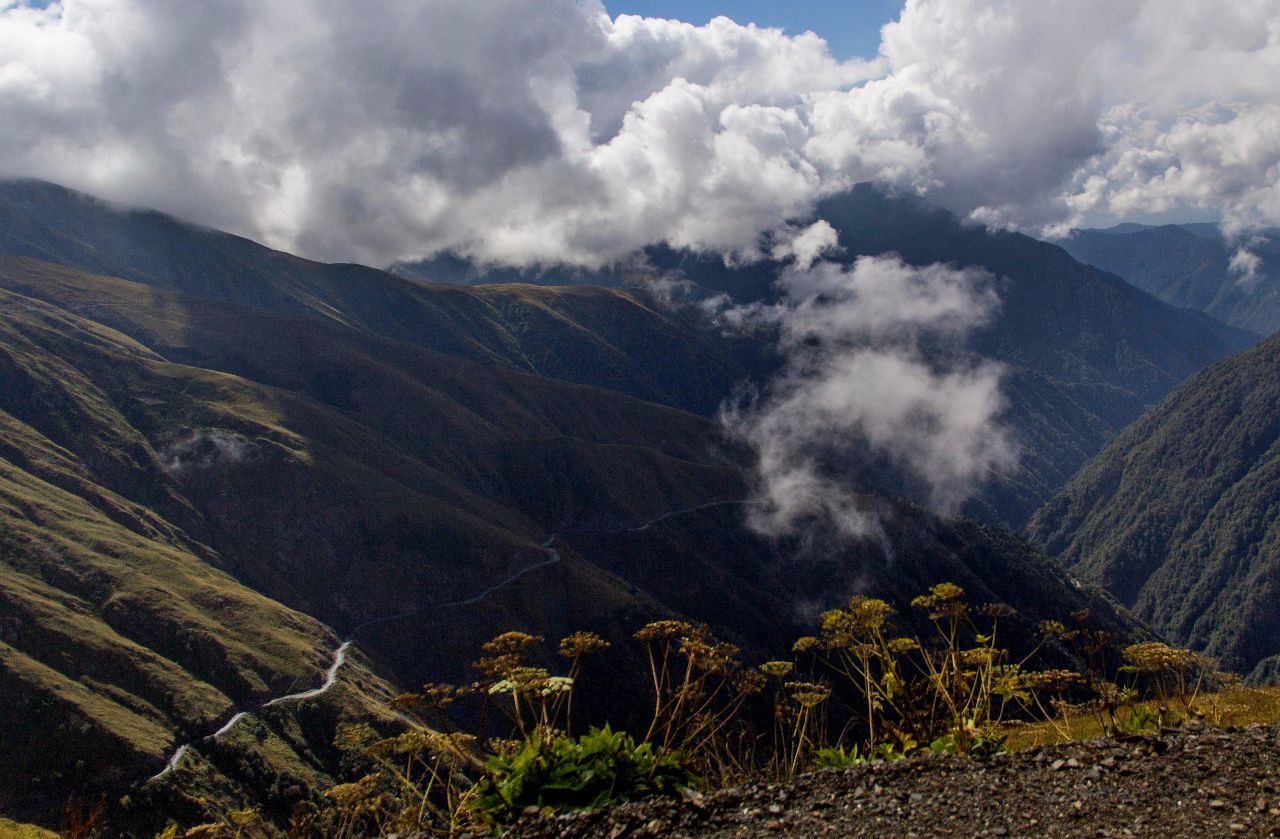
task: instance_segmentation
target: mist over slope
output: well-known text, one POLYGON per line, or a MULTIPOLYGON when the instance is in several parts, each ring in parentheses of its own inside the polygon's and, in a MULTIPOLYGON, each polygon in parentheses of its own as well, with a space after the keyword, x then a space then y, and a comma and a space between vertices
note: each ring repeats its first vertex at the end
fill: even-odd
MULTIPOLYGON (((641 288, 620 293, 558 287, 555 292, 505 286, 471 288, 424 283, 423 268, 413 281, 358 266, 321 265, 158 214, 110 207, 93 199, 43 182, 23 181, 0 185, 0 213, 11 222, 0 235, 0 251, 45 258, 196 295, 338 323, 388 338, 568 380, 607 387, 710 416, 745 379, 762 386, 783 360, 775 356, 772 333, 742 333, 706 322, 702 306, 663 306, 642 289, 665 290, 673 282, 692 282, 706 293, 727 293, 735 305, 777 301, 775 282, 789 260, 730 266, 720 257, 650 247, 641 260, 594 278, 641 288)), ((943 263, 990 272, 998 302, 988 322, 960 343, 923 347, 926 357, 947 362, 994 361, 1004 367, 1000 386, 1018 467, 982 480, 965 512, 1018 528, 1103 443, 1190 373, 1254 341, 1251 333, 1225 327, 1205 316, 1172 308, 1102 272, 1076 264, 1062 250, 1018 234, 989 233, 921 201, 863 185, 823 202, 807 226, 824 221, 836 232, 836 247, 821 251, 822 261, 849 266, 859 257, 898 254, 910 266, 943 263)), ((924 500, 919 477, 860 455, 842 477, 856 490, 888 491, 924 500)), ((562 275, 551 269, 540 276, 544 283, 562 275)))
MULTIPOLYGON (((896 194, 869 183, 819 202, 814 215, 795 221, 797 228, 828 227, 834 238, 816 257, 822 262, 850 268, 861 257, 896 257, 919 269, 938 263, 990 273, 996 301, 989 316, 964 336, 922 346, 924 359, 946 363, 987 361, 1001 364, 1000 391, 1006 403, 1001 417, 1019 457, 1019 467, 988 477, 963 509, 970 514, 1018 528, 1109 439, 1189 375, 1213 361, 1253 343, 1258 336, 1203 315, 1170 305, 1106 272, 1074 261, 1062 248, 1016 233, 1000 232, 961 222, 954 215, 912 196, 896 194)), ((618 285, 690 281, 700 288, 728 295, 734 305, 774 304, 788 291, 778 278, 794 260, 783 258, 740 264, 722 258, 658 245, 646 249, 643 259, 605 272, 532 271, 517 275, 532 282, 549 282, 560 276, 618 285)), ((887 488, 921 499, 919 479, 862 459, 844 478, 863 488, 887 488)), ((452 262, 445 276, 479 282, 485 275, 483 267, 472 266, 460 273, 452 262)), ((396 268, 407 276, 429 277, 438 261, 396 268)), ((764 235, 758 249, 765 253, 786 251, 786 243, 764 235)))

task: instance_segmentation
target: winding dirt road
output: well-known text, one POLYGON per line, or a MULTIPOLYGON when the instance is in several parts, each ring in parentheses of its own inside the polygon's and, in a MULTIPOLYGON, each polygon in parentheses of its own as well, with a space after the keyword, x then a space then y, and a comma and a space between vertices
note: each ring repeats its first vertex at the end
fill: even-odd
MULTIPOLYGON (((264 708, 296 700, 305 700, 317 697, 331 689, 337 680, 338 672, 346 660, 347 652, 353 642, 349 638, 335 650, 332 661, 320 686, 299 692, 284 695, 271 699, 259 707, 264 708)), ((203 741, 222 737, 232 730, 239 721, 248 715, 250 711, 239 711, 212 734, 179 746, 159 773, 148 779, 148 782, 162 779, 177 768, 191 746, 203 741)))
MULTIPOLYGON (((368 620, 354 627, 334 652, 321 686, 272 698, 254 710, 259 710, 293 701, 304 701, 321 696, 333 687, 357 634, 368 627, 443 610, 475 604, 533 572, 560 563, 562 557, 553 544, 562 534, 577 533, 622 533, 641 532, 667 519, 721 506, 748 504, 743 499, 712 502, 661 514, 635 526, 616 528, 563 528, 551 533, 540 547, 547 555, 547 559, 524 568, 473 596, 464 599, 368 620)), ((191 747, 205 741, 218 739, 229 733, 238 722, 250 714, 252 710, 243 710, 236 713, 214 732, 178 746, 160 771, 148 779, 146 783, 162 780, 179 766, 191 747)))

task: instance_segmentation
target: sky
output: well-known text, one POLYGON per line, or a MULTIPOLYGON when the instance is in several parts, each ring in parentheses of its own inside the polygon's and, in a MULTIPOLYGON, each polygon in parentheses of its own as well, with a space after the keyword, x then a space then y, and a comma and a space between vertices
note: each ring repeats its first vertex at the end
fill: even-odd
POLYGON ((741 23, 754 23, 760 26, 779 27, 791 35, 812 31, 824 37, 836 59, 875 56, 880 44, 880 27, 900 14, 904 0, 792 0, 788 2, 773 0, 616 0, 605 4, 612 14, 634 14, 650 17, 673 18, 703 25, 714 17, 723 15, 741 23))
POLYGON ((1243 249, 1254 231, 1280 223, 1280 1, 1271 0, 908 0, 900 11, 883 3, 688 3, 627 6, 590 0, 383 0, 375 7, 342 0, 217 0, 175 8, 169 0, 66 0, 44 6, 0 0, 0 175, 41 177, 120 202, 154 207, 315 258, 382 264, 450 251, 490 264, 600 266, 656 241, 750 261, 764 240, 790 241, 817 200, 863 180, 920 195, 976 223, 1054 237, 1074 227, 1145 218, 1218 218, 1243 249), (688 21, 626 15, 624 11, 683 15, 688 21))

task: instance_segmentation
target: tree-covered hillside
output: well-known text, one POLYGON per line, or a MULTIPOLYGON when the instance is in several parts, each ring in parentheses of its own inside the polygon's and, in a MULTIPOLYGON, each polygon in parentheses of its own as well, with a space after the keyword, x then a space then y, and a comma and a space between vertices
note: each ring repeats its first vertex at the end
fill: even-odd
POLYGON ((1280 672, 1280 533, 1280 338, 1272 337, 1256 347, 1213 366, 1186 382, 1114 440, 1035 516, 1028 532, 1081 576, 1106 588, 1138 615, 1169 636, 1219 657, 1223 664, 1262 679, 1280 672))

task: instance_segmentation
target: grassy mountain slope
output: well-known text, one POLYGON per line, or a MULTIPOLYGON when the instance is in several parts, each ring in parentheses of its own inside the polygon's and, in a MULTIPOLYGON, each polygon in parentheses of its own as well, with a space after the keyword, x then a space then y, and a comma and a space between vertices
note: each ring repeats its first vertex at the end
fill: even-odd
POLYGON ((1280 381, 1280 339, 1272 338, 1252 349, 1213 366, 1188 381, 1116 438, 1034 517, 1029 532, 1082 576, 1102 585, 1141 616, 1171 636, 1220 657, 1227 664, 1261 676, 1280 671, 1280 615, 1274 605, 1280 593, 1280 381))
MULTIPOLYGON (((80 447, 100 448, 82 429, 130 429, 154 455, 135 454, 148 481, 102 469, 98 477, 169 513, 239 575, 274 595, 314 611, 316 598, 331 599, 335 575, 358 592, 373 578, 411 560, 415 576, 435 589, 431 566, 455 572, 454 591, 467 592, 467 573, 499 572, 540 555, 539 545, 552 524, 604 508, 638 515, 738 489, 736 471, 695 461, 713 456, 711 424, 692 415, 600 390, 527 375, 378 339, 340 327, 156 291, 145 286, 18 260, 0 267, 0 282, 69 307, 98 306, 98 316, 154 347, 151 357, 126 358, 90 344, 63 344, 57 351, 100 391, 129 390, 131 404, 122 408, 107 398, 65 423, 78 430, 80 447), (277 556, 303 554, 316 577, 272 565, 277 556), (382 563, 358 559, 377 554, 384 540, 393 554, 382 563), (525 486, 526 474, 549 477, 547 487, 525 486), (401 541, 420 545, 404 556, 401 541)), ((378 600, 375 587, 358 605, 324 614, 337 625, 353 624, 401 604, 378 600)), ((415 587, 404 580, 388 597, 413 599, 415 587)), ((436 591, 429 599, 446 600, 452 591, 436 591)), ((125 446, 114 440, 100 447, 114 451, 125 446)))
MULTIPOLYGON (((335 640, 314 617, 342 635, 373 619, 356 637, 368 684, 379 672, 404 685, 459 677, 485 637, 515 627, 548 635, 589 627, 619 641, 651 618, 674 613, 701 619, 757 651, 783 651, 817 610, 861 591, 880 591, 900 602, 943 578, 1022 607, 1030 623, 1087 604, 1124 633, 1136 628, 1090 590, 1078 590, 1057 566, 1019 540, 962 520, 946 522, 895 502, 879 501, 886 536, 864 546, 769 542, 746 532, 739 507, 721 506, 645 524, 664 513, 747 495, 739 457, 706 418, 610 390, 517 371, 506 363, 438 352, 327 319, 245 307, 27 258, 0 258, 0 462, 7 501, 0 509, 0 533, 21 535, 0 558, 4 601, 25 616, 16 636, 5 622, 3 661, 23 707, 48 707, 70 727, 89 718, 102 734, 67 742, 63 757, 108 785, 155 761, 175 735, 294 684, 313 682, 335 640), (516 576, 549 558, 543 543, 556 531, 560 563, 516 576), (86 609, 101 616, 80 629, 65 624, 86 609)), ((322 746, 333 721, 373 701, 354 681, 351 694, 292 720, 261 716, 236 739, 202 748, 181 782, 240 803, 266 788, 279 808, 336 773, 322 746)), ((175 788, 131 794, 138 806, 177 812, 196 806, 175 788)), ((614 685, 583 705, 625 714, 615 697, 640 694, 636 685, 614 685)), ((22 767, 42 728, 19 720, 22 767)), ((518 288, 501 294, 538 300, 556 292, 518 288)), ((43 786, 49 797, 72 786, 43 786)))
MULTIPOLYGON (((153 444, 146 412, 195 410, 194 400, 159 399, 130 371, 140 367, 173 372, 158 356, 117 331, 30 298, 0 291, 0 630, 0 697, 6 710, 0 721, 6 759, 0 769, 0 809, 54 822, 69 795, 89 797, 137 784, 160 768, 176 744, 207 734, 238 710, 319 680, 338 640, 326 626, 252 590, 230 573, 217 553, 173 523, 195 514, 167 474, 171 459, 153 444)), ((306 727, 288 773, 306 773, 324 761, 335 727, 313 713, 323 704, 331 717, 373 717, 390 689, 358 661, 349 669, 366 687, 281 712, 281 720, 306 727)), ((253 423, 253 413, 224 400, 217 409, 253 423)), ((190 377, 183 384, 188 391, 203 384, 190 377)))
POLYGON ((1116 274, 1173 305, 1197 309, 1230 324, 1267 335, 1280 328, 1280 238, 1274 232, 1249 246, 1262 260, 1260 275, 1248 281, 1229 270, 1233 249, 1216 229, 1207 233, 1199 226, 1166 225, 1157 227, 1134 225, 1120 229, 1078 230, 1060 244, 1079 261, 1116 274))
POLYGON ((95 198, 42 181, 0 181, 0 253, 32 258, 200 297, 346 326, 354 330, 481 361, 501 363, 518 370, 607 388, 701 413, 711 413, 744 372, 743 355, 692 319, 659 310, 643 292, 577 288, 490 287, 479 289, 450 285, 426 285, 362 266, 320 264, 277 251, 236 236, 193 225, 156 212, 113 207, 95 198))
MULTIPOLYGON (((0 598, 5 606, 0 652, 5 672, 7 774, 0 778, 0 808, 49 818, 71 791, 119 788, 154 772, 174 742, 198 736, 235 710, 316 680, 337 640, 324 626, 279 604, 286 600, 346 631, 363 620, 467 596, 541 556, 542 529, 520 513, 510 470, 526 467, 499 456, 516 436, 554 460, 586 459, 606 474, 638 475, 631 504, 659 503, 650 474, 661 470, 676 498, 714 492, 723 469, 696 469, 675 456, 698 444, 702 419, 609 392, 505 372, 301 319, 245 310, 26 260, 13 260, 4 265, 5 282, 24 291, 0 290, 0 598), (205 355, 209 368, 177 363, 119 330, 71 311, 90 308, 169 354, 205 355), (288 391, 225 372, 235 365, 265 369, 288 391), (244 587, 245 582, 276 597, 273 601, 244 587), (335 386, 354 367, 354 384, 335 386), (619 443, 629 432, 643 447, 619 443)), ((539 515, 566 516, 612 500, 599 477, 586 486, 565 485, 533 505, 539 515)), ((381 658, 421 669, 468 654, 445 645, 433 655, 419 655, 413 627, 384 636, 395 649, 381 658)), ((287 761, 291 777, 324 760, 333 729, 312 729, 287 761)), ((375 714, 359 694, 333 706, 348 716, 375 714)), ((215 776, 216 788, 264 791, 247 780, 215 776)), ((232 753, 223 769, 241 771, 261 761, 232 753)), ((591 608, 609 608, 629 594, 591 600, 591 608)))
POLYGON ((5 709, 0 728, 7 757, 0 769, 0 809, 38 812, 60 807, 71 790, 108 787, 142 779, 161 765, 172 742, 206 730, 237 708, 293 683, 314 681, 323 666, 321 655, 334 641, 321 624, 247 589, 166 533, 156 518, 86 479, 81 462, 8 412, 0 412, 0 427, 6 450, 0 457, 0 593, 4 617, 0 624, 0 691, 5 709))

